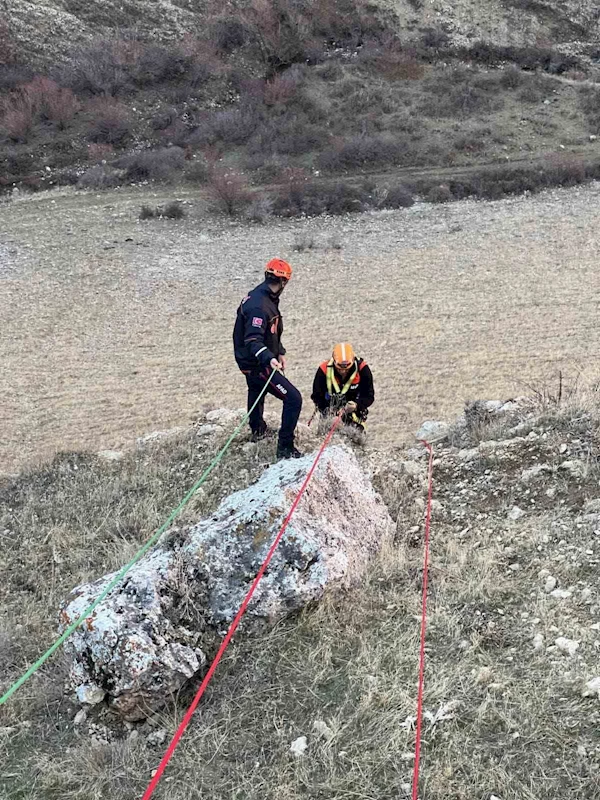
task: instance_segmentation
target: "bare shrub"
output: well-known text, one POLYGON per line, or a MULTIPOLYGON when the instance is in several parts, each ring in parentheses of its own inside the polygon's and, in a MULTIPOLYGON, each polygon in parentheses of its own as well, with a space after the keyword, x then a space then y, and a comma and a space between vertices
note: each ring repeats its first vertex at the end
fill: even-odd
POLYGON ((314 237, 307 233, 305 233, 300 235, 296 236, 292 247, 293 250, 299 252, 316 248, 317 243, 314 237))
POLYGON ((307 181, 302 183, 294 181, 274 199, 274 214, 284 217, 309 216, 318 216, 326 213, 333 214, 340 214, 365 210, 370 206, 372 199, 368 191, 364 188, 355 186, 341 181, 331 184, 324 184, 307 181))
POLYGON ((172 201, 160 209, 158 216, 170 219, 184 219, 187 215, 185 209, 179 201, 172 201))
POLYGON ((9 92, 28 82, 33 78, 33 71, 28 67, 20 65, 0 65, 0 92, 9 92))
POLYGON ((449 202, 454 199, 451 191, 448 185, 440 184, 442 185, 434 186, 429 190, 425 196, 425 201, 432 203, 444 203, 449 202))
POLYGON ((184 179, 191 184, 205 184, 209 182, 210 172, 207 162, 202 158, 196 158, 185 166, 184 179))
POLYGON ((439 76, 428 84, 429 95, 420 105, 421 112, 427 116, 436 117, 464 118, 479 113, 487 113, 500 108, 503 102, 496 89, 495 80, 491 81, 485 76, 481 76, 475 71, 459 67, 445 74, 439 76))
POLYGON ((88 160, 92 162, 99 162, 107 160, 114 152, 114 148, 111 144, 91 143, 87 145, 88 160))
POLYGON ((524 76, 520 68, 514 65, 510 65, 503 70, 500 80, 500 83, 503 88, 512 89, 518 88, 523 84, 524 76))
POLYGON ((251 138, 255 131, 259 120, 251 108, 244 107, 240 108, 226 109, 204 117, 199 123, 195 131, 189 136, 189 145, 199 147, 221 143, 232 145, 243 145, 251 138))
POLYGON ((131 87, 129 64, 139 56, 139 46, 134 42, 105 38, 99 39, 84 47, 80 48, 74 52, 69 63, 59 70, 59 79, 62 84, 72 89, 78 94, 114 97, 130 91, 131 87))
POLYGON ((247 32, 242 22, 239 18, 232 16, 224 16, 214 21, 211 26, 210 31, 210 38, 215 44, 219 51, 228 53, 243 46, 247 38, 247 32))
POLYGON ((156 210, 145 204, 140 208, 139 220, 145 220, 155 218, 156 214, 156 210))
POLYGON ((31 98, 21 92, 11 96, 2 103, 1 110, 0 124, 8 137, 15 142, 27 142, 33 130, 36 116, 36 111, 31 102, 31 98))
POLYGON ((181 49, 177 47, 170 48, 150 43, 143 48, 139 58, 131 67, 132 77, 137 86, 145 87, 178 80, 187 74, 193 63, 193 57, 187 54, 181 49))
POLYGON ((174 106, 166 106, 154 114, 149 123, 151 128, 156 131, 163 131, 167 129, 175 123, 179 116, 178 111, 174 106))
POLYGON ((272 217, 273 213, 273 199, 266 195, 261 195, 253 198, 247 207, 245 216, 249 221, 262 224, 272 217))
POLYGON ((388 136, 355 136, 340 143, 337 147, 326 150, 317 158, 317 163, 320 168, 330 171, 335 171, 367 166, 380 166, 400 162, 406 149, 405 145, 401 142, 388 136))
POLYGON ((390 209, 407 208, 412 206, 415 202, 412 193, 402 184, 399 184, 385 188, 381 198, 378 203, 378 208, 390 209))
POLYGON ((54 80, 41 76, 36 76, 31 82, 21 87, 21 92, 29 96, 32 106, 36 111, 37 116, 42 120, 55 122, 60 129, 64 129, 80 109, 80 103, 70 89, 60 87, 54 80))
POLYGON ((87 137, 92 142, 109 144, 118 146, 126 143, 131 137, 133 133, 133 122, 128 108, 123 104, 110 97, 104 97, 93 100, 89 105, 87 137))
POLYGON ((166 182, 173 180, 180 175, 185 165, 185 154, 184 149, 177 147, 143 151, 120 158, 115 165, 121 169, 125 169, 124 178, 125 182, 154 181, 166 182))
POLYGON ((248 206, 251 200, 251 195, 248 189, 245 177, 241 173, 219 168, 212 168, 209 179, 209 189, 216 209, 230 216, 235 216, 248 206))
POLYGON ((79 177, 77 184, 78 188, 96 190, 113 188, 121 183, 120 174, 117 170, 105 165, 96 165, 79 177))
POLYGON ((600 130, 600 92, 596 87, 588 86, 580 88, 578 94, 579 103, 590 129, 592 133, 597 134, 600 130))
POLYGON ((3 125, 11 139, 18 141, 26 141, 31 133, 36 123, 43 122, 55 122, 60 129, 64 129, 78 111, 80 106, 71 90, 62 88, 54 81, 46 77, 36 76, 33 80, 20 86, 5 99, 2 105, 2 119, 3 125))
POLYGON ((298 80, 296 76, 288 73, 274 76, 270 81, 267 81, 264 88, 263 101, 266 106, 284 105, 298 92, 298 80))

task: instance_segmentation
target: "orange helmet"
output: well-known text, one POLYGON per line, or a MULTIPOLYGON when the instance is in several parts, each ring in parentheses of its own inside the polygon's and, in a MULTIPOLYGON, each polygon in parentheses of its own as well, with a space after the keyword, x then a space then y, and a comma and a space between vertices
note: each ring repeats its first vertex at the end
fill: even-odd
POLYGON ((274 258, 268 262, 265 268, 265 274, 272 275, 278 278, 282 278, 289 282, 292 276, 292 269, 289 263, 279 258, 274 258))
POLYGON ((336 344, 333 350, 333 359, 334 365, 342 369, 347 369, 354 363, 355 357, 354 349, 351 344, 346 342, 347 343, 342 343, 336 344))

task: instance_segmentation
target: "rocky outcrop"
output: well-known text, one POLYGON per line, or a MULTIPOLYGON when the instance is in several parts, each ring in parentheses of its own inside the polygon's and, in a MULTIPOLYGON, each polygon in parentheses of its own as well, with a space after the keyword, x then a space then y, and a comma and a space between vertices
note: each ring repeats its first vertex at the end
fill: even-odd
MULTIPOLYGON (((70 678, 81 702, 95 704, 105 699, 126 719, 137 720, 161 705, 190 678, 203 670, 208 649, 213 647, 233 619, 288 512, 315 455, 278 463, 266 470, 256 484, 225 499, 212 516, 191 527, 167 531, 156 548, 130 571, 121 585, 105 599, 65 645, 71 661, 70 678)), ((357 581, 393 527, 389 514, 351 451, 339 445, 326 450, 248 609, 240 630, 247 633, 275 622, 323 596, 326 590, 350 586, 357 581)), ((78 617, 114 576, 109 574, 95 583, 76 587, 60 612, 63 627, 78 617)))

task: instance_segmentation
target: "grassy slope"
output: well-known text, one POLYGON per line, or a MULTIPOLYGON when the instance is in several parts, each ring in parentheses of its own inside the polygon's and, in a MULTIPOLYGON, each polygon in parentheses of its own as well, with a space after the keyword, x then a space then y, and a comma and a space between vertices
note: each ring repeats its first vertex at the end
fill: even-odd
MULTIPOLYGON (((437 445, 425 709, 432 713, 449 703, 449 718, 425 725, 423 795, 432 800, 486 798, 593 798, 600 789, 600 708, 597 697, 581 697, 585 681, 597 675, 597 628, 600 612, 597 560, 599 514, 581 515, 585 502, 598 496, 598 405, 576 403, 526 417, 517 432, 473 418, 467 439, 477 446, 468 459, 449 445, 437 445), (565 656, 553 644, 559 635, 580 641, 576 656, 565 656), (571 595, 555 599, 543 589, 548 573, 571 595), (525 483, 522 470, 542 463, 551 470, 525 483), (561 463, 581 459, 585 473, 575 478, 561 463), (527 513, 515 523, 506 514, 515 504, 527 513), (544 636, 540 650, 533 649, 533 635, 544 636)), ((375 466, 375 481, 398 522, 397 539, 350 598, 334 597, 257 640, 234 645, 156 796, 180 800, 192 798, 386 798, 404 797, 410 780, 414 736, 405 720, 414 714, 421 565, 421 518, 424 501, 426 461, 418 457, 407 470, 402 450, 383 457, 375 451, 367 456, 375 466), (308 735, 308 754, 297 762, 288 751, 292 739, 308 735), (324 737, 312 725, 323 720, 332 732, 324 737)), ((123 561, 178 495, 209 452, 192 434, 112 466, 71 455, 2 486, 5 559, 2 576, 4 612, 2 647, 3 674, 13 678, 50 638, 56 602, 73 583, 123 561)), ((71 721, 76 709, 62 693, 60 659, 48 667, 0 712, 0 723, 13 729, 3 734, 2 797, 132 800, 140 795, 165 746, 147 738, 157 730, 172 733, 189 694, 131 733, 100 710, 77 729, 71 721)), ((236 446, 219 479, 214 479, 195 513, 207 513, 220 496, 252 479, 271 455, 268 443, 253 460, 236 446)))

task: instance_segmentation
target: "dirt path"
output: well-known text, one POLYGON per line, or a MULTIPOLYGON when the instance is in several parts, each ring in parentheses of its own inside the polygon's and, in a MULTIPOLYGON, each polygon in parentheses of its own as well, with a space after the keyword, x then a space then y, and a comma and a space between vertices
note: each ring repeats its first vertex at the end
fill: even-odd
POLYGON ((373 213, 336 219, 277 222, 265 227, 206 220, 199 197, 180 190, 178 196, 193 203, 187 221, 137 221, 141 202, 162 202, 168 195, 137 189, 97 195, 67 192, 23 199, 0 208, 0 429, 0 470, 12 470, 62 449, 122 447, 146 432, 186 423, 202 405, 243 405, 243 383, 231 356, 231 327, 237 305, 245 290, 259 282, 263 263, 276 253, 291 260, 297 272, 282 301, 290 361, 289 375, 305 392, 307 418, 312 373, 337 339, 349 339, 374 368, 377 395, 370 432, 379 443, 401 441, 423 418, 457 413, 466 397, 509 397, 561 367, 571 376, 580 364, 597 373, 600 362, 598 248, 599 185, 489 203, 462 202, 443 207, 420 204, 407 211, 373 213), (296 240, 314 237, 317 248, 295 253, 296 240), (332 236, 342 244, 341 250, 326 247, 332 236))

